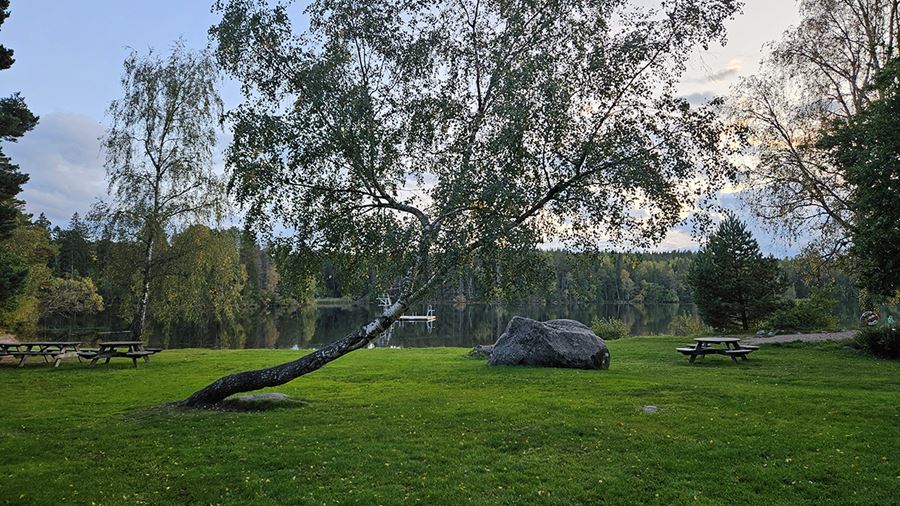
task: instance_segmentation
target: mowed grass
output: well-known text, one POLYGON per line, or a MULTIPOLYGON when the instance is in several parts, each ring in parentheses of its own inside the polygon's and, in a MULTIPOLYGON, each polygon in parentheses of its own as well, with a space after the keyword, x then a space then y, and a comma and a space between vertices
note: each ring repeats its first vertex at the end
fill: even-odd
POLYGON ((767 346, 736 366, 724 357, 710 357, 692 367, 673 348, 685 339, 646 336, 611 342, 612 366, 609 371, 490 367, 483 361, 466 358, 464 349, 361 350, 279 389, 294 400, 285 407, 242 412, 184 411, 165 407, 225 373, 276 364, 299 355, 291 351, 166 351, 134 371, 125 360, 91 370, 74 361, 58 368, 0 366, 0 502, 12 504, 513 504, 898 504, 900 486, 900 363, 869 358, 839 343, 767 346), (640 412, 646 404, 661 408, 655 415, 640 412))

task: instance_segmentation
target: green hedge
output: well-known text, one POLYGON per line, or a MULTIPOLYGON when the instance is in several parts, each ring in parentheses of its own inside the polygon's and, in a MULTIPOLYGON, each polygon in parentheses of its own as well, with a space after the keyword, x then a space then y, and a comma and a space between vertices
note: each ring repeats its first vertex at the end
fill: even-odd
POLYGON ((594 318, 591 323, 591 328, 598 336, 604 340, 614 340, 626 337, 629 335, 629 327, 623 320, 612 318, 594 318))
POLYGON ((834 309, 836 302, 826 290, 814 289, 809 298, 793 301, 786 307, 778 310, 769 317, 765 324, 766 328, 790 331, 820 331, 835 330, 839 323, 837 318, 834 314, 834 309))

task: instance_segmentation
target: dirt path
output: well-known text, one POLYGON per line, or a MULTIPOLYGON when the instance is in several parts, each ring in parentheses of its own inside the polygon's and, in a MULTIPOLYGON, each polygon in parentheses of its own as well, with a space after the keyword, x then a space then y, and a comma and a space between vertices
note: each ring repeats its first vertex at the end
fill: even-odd
POLYGON ((795 334, 779 335, 771 337, 757 337, 742 339, 742 342, 755 345, 770 343, 780 343, 796 341, 812 342, 836 340, 843 340, 852 338, 856 331, 843 331, 841 332, 823 333, 795 334))

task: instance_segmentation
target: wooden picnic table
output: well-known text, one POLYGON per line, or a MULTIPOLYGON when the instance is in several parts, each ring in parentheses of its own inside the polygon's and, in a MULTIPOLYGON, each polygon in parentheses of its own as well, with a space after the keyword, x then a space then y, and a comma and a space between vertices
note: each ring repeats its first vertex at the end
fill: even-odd
POLYGON ((692 347, 689 345, 675 349, 680 353, 690 356, 689 364, 693 364, 698 356, 703 357, 709 354, 719 354, 729 356, 733 362, 737 363, 737 359, 747 360, 747 355, 752 352, 758 350, 758 346, 741 345, 739 338, 719 337, 702 337, 694 339, 695 345, 692 347), (724 348, 716 347, 712 345, 724 345, 724 348))
POLYGON ((45 363, 50 363, 51 357, 54 362, 54 367, 58 367, 65 355, 73 353, 81 359, 80 354, 81 341, 32 341, 30 342, 4 342, 0 343, 0 356, 11 356, 19 359, 18 367, 23 367, 28 358, 35 356, 40 356, 44 358, 45 363))
POLYGON ((94 367, 100 359, 105 359, 105 363, 108 364, 112 358, 118 357, 131 359, 135 368, 137 367, 137 358, 143 358, 145 362, 149 362, 149 357, 161 350, 157 349, 147 349, 142 341, 108 341, 99 343, 97 350, 86 350, 79 353, 80 357, 91 359, 89 367, 94 367))

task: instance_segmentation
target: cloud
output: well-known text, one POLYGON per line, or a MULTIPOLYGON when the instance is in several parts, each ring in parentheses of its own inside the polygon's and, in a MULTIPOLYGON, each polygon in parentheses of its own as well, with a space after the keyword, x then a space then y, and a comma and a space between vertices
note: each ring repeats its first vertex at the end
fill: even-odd
POLYGON ((26 202, 26 211, 36 215, 43 212, 54 225, 65 226, 74 212, 84 215, 97 197, 105 193, 105 173, 98 139, 103 134, 103 128, 98 122, 84 115, 65 113, 50 113, 42 116, 37 127, 16 143, 5 144, 4 148, 10 156, 30 178, 19 197, 26 202))
POLYGON ((708 75, 707 78, 710 81, 720 81, 732 78, 737 75, 741 71, 742 67, 739 61, 735 60, 732 60, 724 67, 718 71, 708 75))
POLYGON ((701 92, 692 93, 682 96, 686 101, 692 105, 697 106, 702 105, 717 97, 716 93, 709 91, 701 92))
POLYGON ((725 65, 715 72, 707 73, 701 76, 693 77, 686 79, 686 82, 701 83, 716 83, 730 80, 738 75, 743 69, 743 65, 739 57, 728 61, 725 65))

